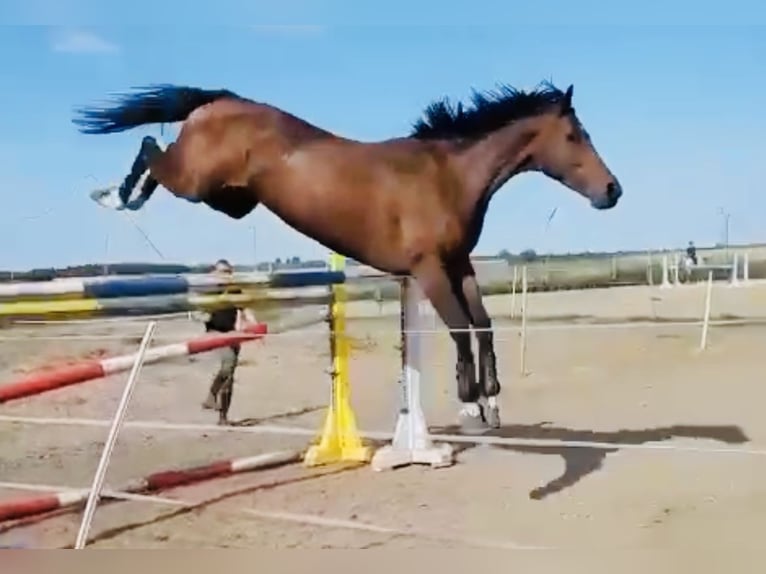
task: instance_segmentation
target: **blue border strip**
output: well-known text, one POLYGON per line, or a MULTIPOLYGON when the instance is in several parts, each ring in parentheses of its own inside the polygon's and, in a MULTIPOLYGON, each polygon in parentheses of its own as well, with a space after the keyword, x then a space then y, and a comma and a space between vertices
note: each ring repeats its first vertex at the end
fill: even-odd
POLYGON ((135 279, 121 279, 102 281, 86 282, 84 288, 85 298, 104 299, 131 297, 142 297, 164 295, 177 295, 189 292, 190 286, 184 277, 169 277, 157 276, 155 277, 143 277, 135 279))

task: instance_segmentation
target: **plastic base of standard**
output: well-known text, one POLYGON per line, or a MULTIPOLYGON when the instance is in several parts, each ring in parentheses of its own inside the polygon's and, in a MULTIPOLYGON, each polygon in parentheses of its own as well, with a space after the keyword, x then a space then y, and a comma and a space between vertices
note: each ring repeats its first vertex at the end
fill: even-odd
POLYGON ((369 462, 372 457, 372 452, 370 448, 365 446, 340 448, 336 447, 324 448, 318 445, 310 447, 306 452, 303 461, 304 465, 310 467, 319 466, 342 462, 352 462, 365 463, 369 462))
POLYGON ((418 408, 413 411, 400 413, 393 439, 391 444, 379 449, 372 458, 371 467, 376 471, 386 470, 413 464, 425 464, 435 468, 451 466, 454 462, 454 454, 452 446, 448 444, 434 445, 429 438, 426 424, 421 410, 418 408))
POLYGON ((425 448, 410 449, 398 447, 391 445, 383 447, 376 452, 372 459, 371 466, 374 471, 378 472, 404 466, 415 464, 429 465, 433 468, 442 468, 452 466, 454 462, 454 454, 452 446, 448 444, 440 444, 425 448))

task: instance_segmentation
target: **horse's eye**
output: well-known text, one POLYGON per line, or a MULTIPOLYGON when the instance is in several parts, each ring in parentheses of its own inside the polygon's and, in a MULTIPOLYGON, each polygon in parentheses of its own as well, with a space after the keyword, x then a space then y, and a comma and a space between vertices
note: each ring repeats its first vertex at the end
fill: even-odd
POLYGON ((572 142, 573 143, 577 141, 577 135, 573 132, 571 132, 567 134, 566 138, 568 142, 572 142))

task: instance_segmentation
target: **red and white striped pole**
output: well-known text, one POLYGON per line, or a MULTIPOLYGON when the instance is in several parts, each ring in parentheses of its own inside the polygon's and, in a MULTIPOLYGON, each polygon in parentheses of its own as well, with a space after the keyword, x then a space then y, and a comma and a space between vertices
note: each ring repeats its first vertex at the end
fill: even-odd
MULTIPOLYGON (((163 490, 219 477, 301 461, 302 453, 298 451, 278 451, 244 458, 224 460, 205 465, 175 470, 160 471, 126 483, 122 488, 112 490, 125 493, 141 494, 163 490)), ((14 520, 76 506, 85 502, 89 493, 88 489, 72 490, 45 495, 0 502, 0 522, 14 520)), ((103 496, 108 499, 108 493, 103 496)))
MULTIPOLYGON (((129 370, 135 361, 136 353, 97 360, 89 360, 59 368, 32 373, 12 382, 0 385, 0 403, 41 393, 74 384, 108 376, 112 374, 129 370)), ((150 364, 176 357, 206 352, 236 343, 260 339, 268 333, 267 324, 257 323, 238 331, 204 336, 183 342, 149 349, 145 355, 144 364, 150 364)))

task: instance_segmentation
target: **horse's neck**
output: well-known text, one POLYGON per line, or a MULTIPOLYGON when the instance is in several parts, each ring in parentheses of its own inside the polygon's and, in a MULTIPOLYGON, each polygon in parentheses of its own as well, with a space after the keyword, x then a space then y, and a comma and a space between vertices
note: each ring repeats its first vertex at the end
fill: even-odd
POLYGON ((483 217, 492 195, 512 177, 533 167, 529 162, 530 154, 529 148, 540 130, 540 118, 529 118, 512 123, 501 128, 457 152, 457 166, 463 177, 465 202, 465 206, 472 216, 483 217))

